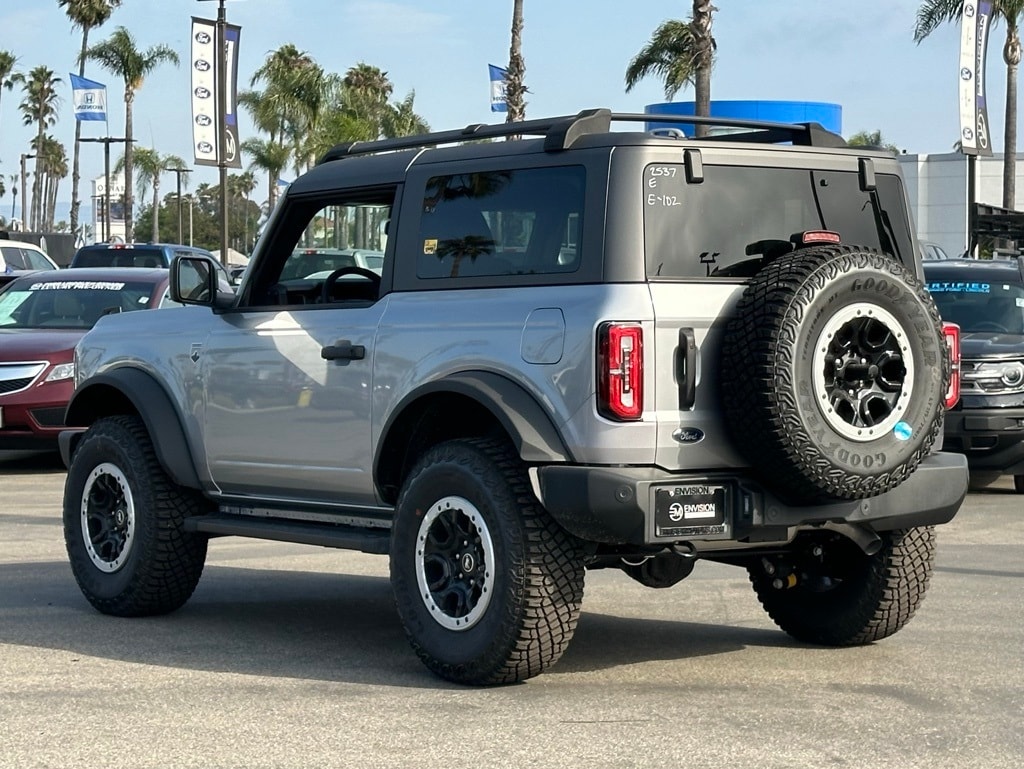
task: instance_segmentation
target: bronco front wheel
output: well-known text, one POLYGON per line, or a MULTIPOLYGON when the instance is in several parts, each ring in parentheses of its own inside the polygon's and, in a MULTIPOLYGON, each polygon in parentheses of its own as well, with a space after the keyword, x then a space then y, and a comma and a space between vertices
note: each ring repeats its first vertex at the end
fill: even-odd
POLYGON ((63 513, 65 543, 74 576, 86 599, 102 613, 120 616, 144 616, 171 612, 184 604, 194 591, 203 569, 207 548, 207 538, 183 530, 184 518, 205 512, 207 505, 198 492, 176 486, 163 471, 141 419, 133 416, 116 416, 100 419, 87 431, 74 452, 65 486, 63 513))

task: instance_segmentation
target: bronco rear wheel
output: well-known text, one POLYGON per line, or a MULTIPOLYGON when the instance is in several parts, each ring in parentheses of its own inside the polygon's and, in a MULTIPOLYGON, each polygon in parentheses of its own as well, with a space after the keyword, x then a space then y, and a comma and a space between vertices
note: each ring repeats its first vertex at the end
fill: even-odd
POLYGON ((868 555, 855 543, 838 533, 826 532, 804 535, 796 540, 788 553, 760 559, 747 568, 759 601, 775 623, 793 638, 807 643, 836 646, 866 644, 892 635, 907 623, 923 600, 932 571, 935 552, 935 538, 933 526, 880 533, 881 547, 872 555, 868 555))
POLYGON ((496 441, 474 440, 446 442, 427 451, 409 476, 399 497, 392 535, 390 571, 398 611, 411 645, 425 665, 439 676, 458 683, 480 685, 509 683, 535 676, 557 661, 567 646, 577 624, 583 592, 584 564, 577 542, 542 509, 530 489, 521 460, 506 444, 496 441))
POLYGON ((802 249, 773 260, 749 283, 726 330, 721 368, 724 414, 735 444, 766 485, 788 500, 799 503, 831 498, 859 499, 880 494, 897 487, 916 469, 939 435, 950 368, 937 311, 927 289, 897 261, 882 254, 855 247, 835 245, 802 249))

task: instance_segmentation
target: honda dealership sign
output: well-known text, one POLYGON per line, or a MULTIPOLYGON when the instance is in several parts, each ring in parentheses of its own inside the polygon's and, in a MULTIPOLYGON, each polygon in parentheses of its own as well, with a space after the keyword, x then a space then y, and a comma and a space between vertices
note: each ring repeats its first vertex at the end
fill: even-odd
POLYGON ((222 73, 221 59, 217 56, 217 29, 214 21, 192 17, 191 73, 194 160, 197 165, 219 165, 220 151, 217 128, 221 78, 227 78, 227 100, 224 108, 226 128, 224 163, 227 167, 241 168, 237 114, 237 69, 240 26, 225 24, 225 36, 227 71, 222 73))
POLYGON ((967 0, 963 5, 961 24, 961 39, 959 83, 960 137, 961 150, 964 154, 981 155, 992 155, 992 151, 985 91, 985 61, 993 4, 991 0, 967 0))

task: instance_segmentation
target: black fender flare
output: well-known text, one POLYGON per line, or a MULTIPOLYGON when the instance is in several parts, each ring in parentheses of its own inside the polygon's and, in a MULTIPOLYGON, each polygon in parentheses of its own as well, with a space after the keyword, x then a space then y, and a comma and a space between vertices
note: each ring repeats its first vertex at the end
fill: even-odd
MULTIPOLYGON (((171 479, 178 485, 201 490, 202 486, 190 451, 182 421, 169 395, 153 376, 139 369, 122 367, 89 378, 77 387, 67 407, 64 423, 69 427, 87 427, 101 417, 124 411, 112 390, 128 401, 135 412, 139 414, 153 443, 158 460, 171 479)), ((71 435, 60 442, 68 448, 68 461, 77 441, 76 436, 71 435)))
POLYGON ((574 461, 559 432, 536 398, 520 385, 507 377, 488 371, 464 371, 430 382, 408 393, 391 412, 380 434, 386 439, 378 443, 374 460, 375 474, 379 474, 379 468, 384 447, 395 423, 414 402, 433 393, 454 393, 473 399, 493 414, 509 436, 519 456, 528 463, 570 463, 574 461))

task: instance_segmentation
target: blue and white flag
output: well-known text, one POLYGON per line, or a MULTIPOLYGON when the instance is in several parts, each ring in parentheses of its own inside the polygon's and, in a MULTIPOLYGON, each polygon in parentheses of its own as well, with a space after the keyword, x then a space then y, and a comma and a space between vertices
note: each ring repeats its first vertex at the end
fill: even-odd
POLYGON ((80 121, 107 121, 107 111, 106 86, 102 84, 70 73, 70 79, 73 91, 73 101, 75 118, 80 121))
POLYGON ((506 90, 507 70, 493 65, 488 65, 490 77, 490 90, 491 112, 507 112, 506 90))

